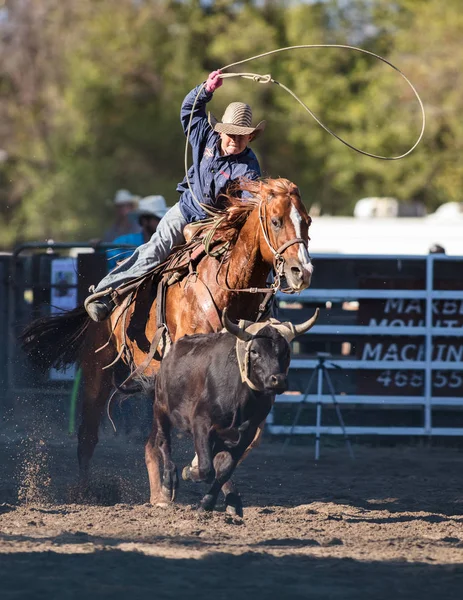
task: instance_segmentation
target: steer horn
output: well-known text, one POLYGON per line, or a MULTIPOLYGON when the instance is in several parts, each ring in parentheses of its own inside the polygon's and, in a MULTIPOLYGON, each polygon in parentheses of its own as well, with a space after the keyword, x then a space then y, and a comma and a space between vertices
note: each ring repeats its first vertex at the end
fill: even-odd
POLYGON ((228 318, 227 313, 227 309, 225 308, 222 315, 222 322, 227 331, 235 336, 244 342, 248 342, 252 340, 253 335, 240 328, 239 326, 231 322, 228 318))
POLYGON ((315 324, 318 318, 319 314, 319 308, 316 308, 314 315, 309 319, 305 322, 294 326, 291 322, 285 322, 278 325, 276 327, 280 333, 289 343, 296 337, 306 332, 312 328, 315 324))

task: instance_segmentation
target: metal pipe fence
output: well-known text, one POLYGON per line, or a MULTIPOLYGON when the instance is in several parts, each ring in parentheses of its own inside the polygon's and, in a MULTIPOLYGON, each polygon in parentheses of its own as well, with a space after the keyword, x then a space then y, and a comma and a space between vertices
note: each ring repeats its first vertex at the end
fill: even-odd
MULTIPOLYGON (((337 260, 348 265, 350 261, 371 262, 373 271, 376 261, 403 261, 424 263, 425 280, 421 289, 413 289, 414 279, 408 279, 409 289, 356 289, 336 287, 310 288, 298 295, 296 301, 302 308, 307 305, 326 307, 334 302, 357 304, 355 325, 344 322, 315 325, 308 335, 306 346, 310 351, 300 354, 296 346, 290 368, 290 380, 298 379, 297 389, 277 397, 275 407, 267 422, 269 432, 274 435, 311 434, 342 435, 342 428, 331 424, 312 423, 291 425, 277 421, 277 415, 285 405, 291 413, 291 407, 302 402, 320 410, 332 404, 333 397, 324 389, 320 395, 314 391, 304 391, 304 384, 318 364, 316 353, 311 357, 310 346, 327 337, 339 345, 348 340, 356 344, 356 356, 332 354, 325 367, 333 374, 337 366, 347 378, 352 374, 357 375, 357 385, 348 390, 336 391, 335 399, 341 406, 359 410, 374 407, 380 409, 421 408, 421 425, 417 426, 347 425, 347 433, 351 435, 380 435, 463 436, 463 425, 444 427, 433 425, 433 411, 445 408, 456 410, 463 408, 463 278, 447 279, 448 286, 461 289, 436 289, 443 284, 438 280, 439 270, 436 266, 454 264, 456 273, 461 272, 463 257, 430 254, 426 257, 321 255, 316 258, 321 262, 337 260), (409 319, 384 318, 384 312, 394 313, 394 308, 408 311, 409 319), (382 378, 386 390, 390 386, 396 393, 384 393, 384 389, 379 389, 378 380, 382 378), (368 325, 361 317, 370 312, 368 325), (368 383, 362 385, 362 377, 368 379, 368 383), (371 374, 382 373, 372 380, 371 374)), ((280 294, 278 298, 281 306, 288 304, 288 298, 280 294)))
MULTIPOLYGON (((314 255, 315 270, 312 287, 298 295, 278 294, 279 318, 301 323, 316 306, 322 307, 320 322, 305 336, 294 343, 290 372, 290 391, 278 397, 268 421, 268 430, 271 435, 342 434, 342 428, 329 419, 334 400, 328 390, 306 390, 307 383, 318 363, 317 352, 322 350, 331 354, 325 365, 333 377, 336 403, 351 414, 346 418, 347 433, 351 435, 376 435, 463 436, 463 296, 462 257, 431 254, 427 256, 314 255), (394 412, 412 411, 415 417, 406 423, 387 422, 394 412), (288 418, 302 401, 307 410, 300 423, 292 425, 288 418), (350 415, 376 411, 371 419, 359 424, 350 415), (443 425, 440 411, 447 411, 447 422, 443 425)), ((49 310, 52 285, 49 274, 51 262, 63 252, 92 250, 97 254, 113 248, 133 248, 129 245, 95 244, 85 242, 57 243, 51 242, 20 245, 2 266, 6 284, 3 289, 5 298, 8 367, 3 389, 12 394, 61 394, 73 384, 32 376, 17 346, 18 325, 49 310), (37 268, 30 267, 37 252, 42 252, 37 268), (31 297, 26 303, 24 297, 29 291, 31 297)), ((67 287, 79 288, 80 302, 87 291, 84 273, 78 271, 78 282, 67 287)), ((99 280, 98 269, 89 266, 91 283, 99 280)))

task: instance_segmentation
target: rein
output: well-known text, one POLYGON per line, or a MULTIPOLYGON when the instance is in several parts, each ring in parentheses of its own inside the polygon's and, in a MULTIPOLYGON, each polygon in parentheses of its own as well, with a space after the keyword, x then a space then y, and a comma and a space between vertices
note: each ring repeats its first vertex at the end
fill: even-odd
MULTIPOLYGON (((261 197, 258 207, 258 216, 261 229, 266 243, 273 255, 273 264, 275 276, 275 280, 270 287, 259 288, 255 287, 243 288, 231 288, 227 285, 222 285, 217 280, 225 259, 223 255, 216 274, 216 283, 219 288, 225 291, 241 293, 243 292, 252 293, 263 293, 272 295, 281 290, 288 294, 295 293, 291 288, 282 288, 281 283, 285 262, 283 254, 285 250, 295 244, 301 244, 306 245, 305 239, 299 238, 294 238, 285 242, 275 250, 270 240, 267 228, 267 219, 266 204, 261 197)), ((224 279, 225 283, 227 282, 228 269, 224 279)))

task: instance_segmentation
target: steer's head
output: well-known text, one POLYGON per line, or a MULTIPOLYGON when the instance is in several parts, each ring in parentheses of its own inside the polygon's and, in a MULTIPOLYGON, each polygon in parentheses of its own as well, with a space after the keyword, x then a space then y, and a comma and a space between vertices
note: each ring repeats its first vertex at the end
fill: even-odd
POLYGON ((243 328, 231 322, 228 318, 225 310, 223 314, 223 323, 228 332, 232 334, 243 343, 237 345, 237 351, 242 379, 254 389, 263 392, 275 394, 283 393, 288 387, 287 377, 290 361, 290 341, 295 337, 309 330, 315 323, 318 317, 318 308, 313 317, 306 322, 299 325, 293 325, 289 322, 283 323, 274 319, 264 322, 251 324, 243 328))

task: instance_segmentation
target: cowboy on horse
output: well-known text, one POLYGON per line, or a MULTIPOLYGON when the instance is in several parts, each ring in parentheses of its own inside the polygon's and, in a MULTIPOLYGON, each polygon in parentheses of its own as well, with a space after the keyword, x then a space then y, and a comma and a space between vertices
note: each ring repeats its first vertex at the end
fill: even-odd
POLYGON ((256 126, 252 126, 252 111, 250 106, 241 102, 234 102, 228 105, 220 123, 210 113, 207 117, 205 106, 211 99, 215 90, 222 85, 221 70, 211 72, 203 88, 199 93, 200 85, 193 89, 184 99, 181 110, 181 120, 185 133, 189 132, 189 139, 193 153, 193 163, 184 179, 176 188, 181 195, 179 201, 162 218, 156 231, 148 242, 138 247, 130 257, 124 261, 103 278, 85 302, 85 309, 93 321, 102 321, 108 318, 118 303, 118 288, 144 275, 165 261, 174 246, 184 243, 184 227, 190 223, 205 219, 206 215, 190 190, 189 181, 196 196, 206 205, 223 208, 220 198, 232 182, 244 177, 253 181, 261 176, 258 160, 248 144, 264 130, 266 124, 263 120, 256 126))

